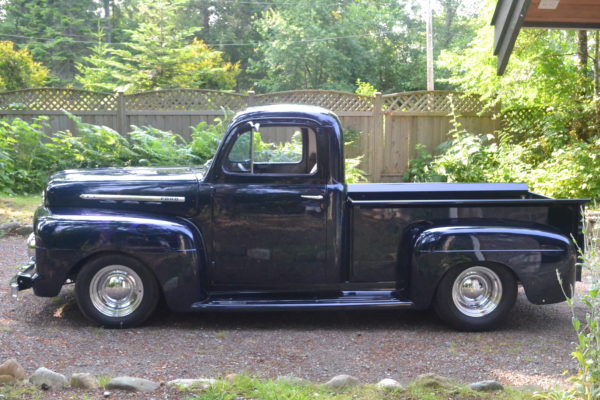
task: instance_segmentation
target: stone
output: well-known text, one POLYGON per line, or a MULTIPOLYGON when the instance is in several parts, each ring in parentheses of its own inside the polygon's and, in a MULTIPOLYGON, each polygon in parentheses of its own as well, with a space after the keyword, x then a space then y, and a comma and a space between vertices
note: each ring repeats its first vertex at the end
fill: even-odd
POLYGON ((30 224, 20 224, 20 225, 12 230, 12 234, 14 235, 27 236, 33 232, 33 226, 30 224))
POLYGON ((118 390, 130 391, 135 392, 151 392, 157 389, 160 385, 160 384, 146 379, 126 376, 122 376, 111 379, 106 386, 107 389, 118 390))
POLYGON ((399 382, 393 379, 389 378, 385 378, 385 379, 380 380, 376 385, 377 388, 385 390, 403 390, 404 388, 399 382))
POLYGON ((206 389, 212 385, 217 381, 211 378, 197 378, 195 379, 177 379, 169 381, 165 384, 168 386, 172 386, 185 389, 197 388, 206 389))
POLYGON ((104 392, 103 393, 103 397, 106 398, 110 397, 111 393, 112 392, 106 391, 104 392))
POLYGON ((310 383, 310 382, 302 378, 297 377, 292 375, 286 375, 282 376, 278 376, 276 380, 280 382, 286 383, 290 385, 306 385, 310 383))
POLYGON ((0 236, 7 235, 28 235, 33 231, 33 227, 29 224, 22 224, 18 222, 7 222, 9 223, 0 224, 0 236))
POLYGON ((469 388, 475 391, 485 391, 483 392, 492 391, 500 391, 504 389, 502 384, 497 381, 493 380, 485 380, 483 381, 475 382, 469 385, 469 388))
POLYGON ((48 369, 42 367, 37 369, 29 379, 30 382, 37 387, 43 390, 56 390, 64 388, 68 384, 67 380, 65 376, 48 369))
POLYGON ((96 378, 92 375, 88 373, 73 373, 70 380, 71 387, 84 389, 91 390, 98 388, 98 383, 96 378))
POLYGON ((26 375, 25 371, 17 361, 13 359, 9 359, 0 365, 0 375, 9 375, 16 379, 16 380, 21 381, 26 379, 26 375))
POLYGON ((0 375, 0 385, 11 384, 16 383, 16 379, 11 375, 0 375))
POLYGON ((448 378, 434 374, 430 373, 420 375, 415 379, 414 383, 419 386, 435 389, 442 388, 449 389, 455 386, 448 378))
POLYGON ((334 377, 325 384, 327 387, 338 390, 338 389, 342 389, 357 386, 360 384, 360 381, 356 378, 352 376, 343 374, 342 375, 338 375, 334 377))

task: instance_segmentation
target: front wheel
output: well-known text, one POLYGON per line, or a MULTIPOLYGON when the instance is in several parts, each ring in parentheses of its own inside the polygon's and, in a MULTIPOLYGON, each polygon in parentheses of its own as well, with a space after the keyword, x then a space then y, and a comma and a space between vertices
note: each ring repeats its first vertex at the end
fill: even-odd
POLYGON ((157 305, 159 297, 159 289, 156 280, 149 270, 141 263, 135 259, 121 255, 107 255, 93 259, 83 266, 77 276, 75 290, 78 304, 81 311, 87 318, 100 325, 109 328, 125 328, 139 325, 147 319, 153 312, 157 305))
POLYGON ((517 293, 517 284, 512 272, 502 266, 492 265, 478 266, 458 267, 451 270, 443 277, 438 287, 434 301, 434 308, 439 317, 453 327, 460 330, 475 331, 487 330, 496 326, 505 318, 514 304, 517 293))

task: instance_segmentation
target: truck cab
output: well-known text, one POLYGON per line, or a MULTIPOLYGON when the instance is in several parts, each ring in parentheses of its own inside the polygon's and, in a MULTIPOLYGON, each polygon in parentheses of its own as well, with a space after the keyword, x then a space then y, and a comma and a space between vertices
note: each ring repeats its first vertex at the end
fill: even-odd
POLYGON ((44 205, 36 212, 31 243, 36 255, 10 283, 15 292, 32 287, 37 296, 57 296, 64 283, 74 283, 79 308, 91 321, 110 328, 141 325, 153 312, 161 296, 173 311, 231 311, 399 308, 426 309, 433 306, 443 321, 458 329, 481 330, 496 327, 509 313, 521 284, 529 301, 541 305, 565 300, 578 276, 576 243, 583 244, 581 209, 586 200, 555 200, 530 192, 524 184, 345 184, 343 138, 338 117, 323 108, 296 105, 252 107, 235 116, 211 162, 203 168, 120 168, 62 171, 51 177, 44 194, 44 205))

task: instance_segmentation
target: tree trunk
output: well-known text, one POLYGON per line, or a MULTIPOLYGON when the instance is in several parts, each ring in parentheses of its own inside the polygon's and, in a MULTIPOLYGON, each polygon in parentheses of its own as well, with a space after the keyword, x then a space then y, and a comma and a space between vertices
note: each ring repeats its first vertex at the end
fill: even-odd
POLYGON ((584 76, 587 72, 588 58, 589 58, 588 51, 588 42, 587 31, 581 29, 578 33, 578 51, 579 65, 580 71, 584 76))
POLYGON ((593 58, 593 74, 594 96, 596 102, 600 94, 599 81, 599 73, 598 69, 600 60, 599 59, 600 48, 599 44, 600 36, 599 31, 595 31, 594 57, 593 58))
POLYGON ((111 37, 112 28, 111 9, 111 0, 103 0, 104 17, 104 21, 105 39, 106 43, 111 43, 112 38, 111 37))

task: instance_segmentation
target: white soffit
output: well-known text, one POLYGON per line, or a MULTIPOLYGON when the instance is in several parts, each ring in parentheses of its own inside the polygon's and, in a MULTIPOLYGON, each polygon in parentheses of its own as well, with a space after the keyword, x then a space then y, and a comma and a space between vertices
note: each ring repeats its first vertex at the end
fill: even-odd
POLYGON ((540 2, 538 6, 539 9, 547 9, 552 10, 556 9, 560 1, 561 0, 540 0, 540 2))

